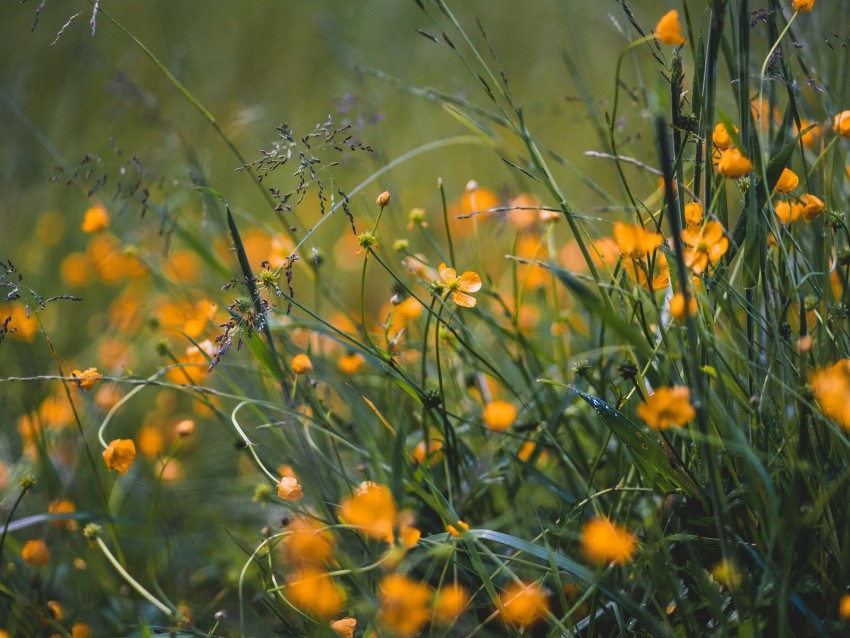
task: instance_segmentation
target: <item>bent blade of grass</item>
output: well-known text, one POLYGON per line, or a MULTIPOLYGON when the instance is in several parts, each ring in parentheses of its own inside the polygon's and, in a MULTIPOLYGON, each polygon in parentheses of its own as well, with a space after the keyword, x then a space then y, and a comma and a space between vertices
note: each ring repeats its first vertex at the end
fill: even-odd
POLYGON ((604 401, 574 388, 573 391, 588 403, 629 451, 639 474, 648 485, 661 492, 682 491, 696 498, 703 498, 699 488, 682 467, 676 467, 657 442, 649 438, 627 417, 604 401))

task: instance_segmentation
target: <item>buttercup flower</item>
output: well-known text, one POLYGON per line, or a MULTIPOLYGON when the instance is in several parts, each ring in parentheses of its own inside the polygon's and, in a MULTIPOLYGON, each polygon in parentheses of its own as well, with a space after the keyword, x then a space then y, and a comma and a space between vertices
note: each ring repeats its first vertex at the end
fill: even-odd
POLYGON ((676 320, 681 322, 685 320, 686 316, 693 316, 696 314, 698 306, 696 298, 690 294, 688 298, 687 311, 686 311, 684 295, 680 292, 676 292, 673 296, 670 301, 669 307, 670 315, 676 320))
POLYGON ((81 226, 83 232, 92 234, 101 232, 108 227, 110 220, 108 212, 101 206, 94 206, 85 211, 84 220, 81 226))
POLYGON ((335 545, 335 539, 332 533, 319 521, 308 516, 301 515, 294 517, 287 528, 287 533, 280 542, 284 554, 290 563, 303 568, 307 566, 322 567, 333 560, 335 545))
POLYGON ((753 169, 753 165, 751 161, 740 153, 736 148, 731 148, 722 151, 720 157, 717 168, 719 173, 725 177, 732 178, 739 178, 749 173, 753 169))
POLYGON ((540 585, 533 583, 516 582, 507 587, 500 596, 498 607, 501 617, 505 623, 522 627, 528 626, 547 615, 549 608, 546 593, 540 585))
POLYGON ((790 203, 786 201, 782 201, 775 203, 774 210, 777 216, 783 224, 787 225, 799 218, 802 213, 803 205, 799 203, 795 202, 790 203))
POLYGON ((398 514, 395 502, 389 489, 385 486, 371 482, 363 482, 352 496, 346 499, 341 503, 340 518, 344 523, 354 526, 363 534, 369 537, 389 542, 393 541, 393 529, 398 514))
POLYGON ((351 617, 348 617, 330 622, 330 628, 341 638, 353 638, 357 623, 356 619, 351 617))
POLYGON ((50 553, 44 540, 40 539, 27 541, 23 546, 21 554, 23 560, 28 564, 38 567, 45 565, 50 559, 50 553))
MULTIPOLYGON (((48 513, 53 514, 73 514, 76 510, 74 503, 66 498, 51 502, 48 506, 48 513)), ((71 518, 65 519, 60 518, 52 521, 53 526, 67 529, 69 531, 73 531, 77 529, 77 521, 71 518)))
MULTIPOLYGON (((712 140, 717 149, 721 150, 725 150, 733 146, 733 141, 724 123, 721 122, 716 125, 712 134, 712 140)), ((738 127, 733 125, 734 133, 738 134, 738 127)))
POLYGON ((632 560, 637 548, 637 542, 633 534, 623 527, 614 523, 606 517, 596 517, 587 522, 584 526, 581 533, 581 542, 584 553, 592 561, 603 564, 613 563, 618 564, 624 564, 632 560))
POLYGON ((516 407, 511 403, 505 401, 497 400, 488 403, 485 407, 483 413, 483 419, 486 426, 492 430, 499 431, 504 431, 510 428, 516 419, 517 413, 516 407))
POLYGON ((444 288, 451 293, 453 301, 459 306, 469 308, 473 307, 477 304, 477 300, 471 296, 464 293, 476 292, 481 289, 482 285, 481 278, 477 273, 470 271, 466 271, 462 275, 458 276, 455 269, 447 267, 445 263, 441 263, 438 270, 444 288))
POLYGON ((780 193, 787 193, 795 189, 799 183, 799 177, 794 172, 787 168, 784 168, 775 186, 775 190, 780 193))
POLYGON ((840 599, 839 606, 839 617, 843 620, 847 621, 850 620, 850 594, 846 594, 840 599))
POLYGON ((337 362, 337 367, 343 374, 352 375, 358 372, 362 367, 365 362, 365 358, 359 353, 354 353, 340 356, 337 362))
POLYGON ((793 7, 795 11, 804 12, 808 12, 812 11, 816 0, 793 0, 793 7))
POLYGON ((803 194, 800 198, 802 205, 802 215, 805 221, 810 222, 823 212, 824 208, 824 202, 816 196, 811 194, 803 194))
POLYGON ((698 202, 691 202, 686 204, 684 210, 684 214, 686 225, 689 227, 697 226, 701 225, 704 217, 704 208, 702 204, 698 202))
POLYGON ((620 223, 615 223, 614 228, 614 238, 621 252, 626 256, 634 259, 638 259, 653 251, 660 246, 663 241, 662 235, 657 233, 649 232, 639 225, 635 225, 620 223))
POLYGON ((293 502, 300 500, 303 496, 302 486, 295 477, 287 476, 283 476, 277 484, 277 491, 278 497, 284 500, 293 502))
POLYGON ((457 538, 461 538, 462 534, 461 530, 469 530, 469 524, 461 520, 457 520, 457 526, 451 524, 447 525, 447 530, 453 537, 457 538))
POLYGON ((418 633, 429 620, 431 613, 428 606, 432 594, 431 589, 428 585, 413 580, 401 574, 389 574, 382 579, 380 587, 381 591, 380 598, 381 603, 380 620, 381 624, 395 634, 402 637, 412 636, 418 633))
POLYGON ((686 266, 699 276, 707 268, 709 264, 714 265, 727 252, 729 245, 729 241, 724 232, 723 226, 716 220, 708 221, 701 231, 686 229, 682 231, 681 236, 682 240, 688 247, 684 249, 684 258, 686 266))
POLYGON ((291 366, 296 375, 301 375, 309 373, 313 370, 313 365, 308 355, 302 353, 295 355, 291 361, 291 366))
POLYGON ((678 11, 672 9, 661 17, 654 30, 655 37, 662 43, 670 45, 680 45, 684 43, 685 39, 682 34, 682 30, 678 15, 678 11))
POLYGON ((301 610, 316 616, 327 619, 339 613, 345 604, 346 596, 327 571, 311 567, 291 573, 284 592, 289 600, 301 610))
POLYGON ((376 202, 377 205, 382 208, 388 205, 391 198, 389 191, 384 191, 377 197, 376 202))
POLYGON ((664 430, 674 425, 683 426, 695 417, 696 413, 690 401, 690 389, 686 386, 676 386, 672 387, 660 387, 642 403, 636 409, 636 413, 652 429, 664 430))
POLYGON ((452 623, 464 610, 468 603, 468 593, 465 588, 457 584, 451 584, 441 588, 438 593, 434 605, 434 614, 436 622, 444 625, 452 623))
POLYGON ((850 406, 846 399, 850 392, 850 359, 842 359, 830 367, 813 372, 810 379, 810 384, 821 411, 844 429, 850 431, 850 406))
POLYGON ((850 137, 850 110, 846 110, 834 116, 834 123, 833 128, 836 133, 843 137, 850 137))
POLYGON ((74 369, 71 376, 74 377, 79 388, 83 390, 90 390, 102 377, 94 367, 90 367, 84 371, 74 369))
POLYGON ((103 457, 108 469, 117 471, 124 476, 132 465, 136 456, 136 448, 132 439, 117 439, 110 442, 108 446, 103 453, 103 457))

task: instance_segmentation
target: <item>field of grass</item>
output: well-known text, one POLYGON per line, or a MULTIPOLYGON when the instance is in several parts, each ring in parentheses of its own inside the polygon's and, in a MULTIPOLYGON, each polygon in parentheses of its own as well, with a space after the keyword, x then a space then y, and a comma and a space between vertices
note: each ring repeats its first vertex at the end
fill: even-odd
POLYGON ((6 3, 0 14, 0 637, 297 636, 404 638, 416 636, 844 636, 850 634, 850 85, 850 0, 537 1, 530 3, 434 0, 287 3, 169 2, 6 3))

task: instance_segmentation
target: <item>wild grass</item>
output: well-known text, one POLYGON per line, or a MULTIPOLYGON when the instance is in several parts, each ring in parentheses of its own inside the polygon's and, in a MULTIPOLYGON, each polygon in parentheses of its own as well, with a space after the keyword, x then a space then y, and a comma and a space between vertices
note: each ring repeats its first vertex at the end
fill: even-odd
POLYGON ((90 237, 85 250, 63 253, 58 277, 33 282, 7 259, 0 281, 6 293, 0 347, 22 372, 0 378, 8 403, 3 434, 0 625, 9 636, 155 635, 528 636, 845 635, 850 621, 850 456, 847 197, 850 126, 846 80, 847 32, 834 33, 848 3, 751 4, 748 0, 682 4, 678 14, 619 3, 610 23, 623 39, 610 80, 592 82, 568 43, 561 54, 598 145, 584 150, 599 164, 592 174, 577 171, 564 154, 563 131, 536 130, 500 61, 500 43, 489 38, 486 15, 469 24, 444 0, 416 0, 423 36, 468 77, 469 91, 417 86, 376 69, 357 69, 445 109, 464 129, 383 161, 364 128, 338 113, 302 133, 282 123, 265 149, 244 154, 216 118, 140 38, 96 3, 90 24, 121 32, 218 137, 243 181, 226 190, 199 173, 172 179, 135 157, 111 162, 90 155, 76 168, 62 159, 58 175, 89 200, 81 229, 90 237), (463 153, 470 147, 488 148, 503 163, 506 188, 499 192, 471 178, 419 173, 417 185, 394 181, 394 173, 432 154, 463 153), (99 338, 71 362, 61 351, 86 320, 99 338), (74 316, 84 294, 103 303, 91 316, 74 316), (576 189, 594 192, 598 208, 574 204, 576 189), (404 189, 426 192, 408 209, 404 189), (242 205, 260 191, 263 210, 242 205))

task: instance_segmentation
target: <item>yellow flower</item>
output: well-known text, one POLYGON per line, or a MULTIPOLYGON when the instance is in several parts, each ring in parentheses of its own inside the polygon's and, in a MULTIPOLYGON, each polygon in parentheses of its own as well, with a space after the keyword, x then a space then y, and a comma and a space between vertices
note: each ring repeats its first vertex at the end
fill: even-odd
POLYGON ((714 580, 730 591, 738 588, 742 581, 742 576, 735 563, 727 559, 723 559, 712 568, 711 573, 714 580))
POLYGON ((846 594, 840 599, 839 606, 839 617, 843 620, 847 621, 850 620, 850 594, 846 594))
POLYGON ((38 567, 42 566, 49 562, 50 558, 50 553, 44 540, 39 539, 27 541, 24 545, 21 552, 22 559, 28 564, 38 567))
POLYGON ((294 502, 300 500, 303 496, 302 486, 295 477, 287 476, 283 476, 277 484, 277 491, 278 497, 284 500, 294 502))
MULTIPOLYGON (((717 149, 721 150, 725 150, 733 146, 733 141, 731 136, 725 125, 721 122, 716 125, 712 134, 712 140, 717 149)), ((738 134, 738 127, 733 125, 734 133, 738 134)))
POLYGON ((674 425, 683 426, 695 417, 695 411, 690 402, 690 389, 686 386, 676 386, 672 387, 660 387, 635 409, 637 414, 652 429, 664 430, 674 425))
POLYGON ((816 0, 793 0, 793 7, 795 11, 804 12, 808 12, 812 11, 816 0))
POLYGON ((136 448, 133 440, 127 439, 117 439, 110 442, 108 446, 103 453, 103 457, 108 469, 117 471, 124 476, 132 465, 136 456, 136 448))
MULTIPOLYGON (((74 503, 66 498, 51 502, 48 506, 48 513, 53 514, 73 514, 76 510, 74 503)), ((52 521, 53 526, 65 528, 69 531, 73 531, 77 529, 77 521, 71 518, 66 519, 61 518, 52 521)))
POLYGON ((691 202, 685 205, 684 212, 685 221, 687 226, 698 226, 702 224, 704 216, 704 208, 702 204, 698 202, 691 202))
POLYGON ((541 586, 535 583, 514 582, 501 593, 498 608, 504 623, 525 627, 530 625, 542 618, 548 613, 549 609, 546 593, 541 586))
POLYGON ((850 110, 846 110, 834 116, 834 121, 833 128, 836 133, 843 137, 850 137, 850 110))
POLYGON ((381 591, 380 596, 381 603, 380 620, 381 624, 398 636, 406 637, 415 635, 425 626, 431 615, 428 605, 432 595, 431 588, 426 584, 412 580, 401 574, 389 574, 382 579, 380 587, 381 591))
POLYGON ((774 209, 777 216, 783 224, 787 225, 799 218, 803 209, 803 205, 796 202, 790 203, 786 201, 781 201, 774 204, 774 209))
POLYGON ((91 367, 83 371, 81 371, 76 369, 72 371, 72 376, 80 389, 83 390, 88 390, 92 388, 102 376, 98 373, 97 368, 91 367))
POLYGON ((517 408, 511 403, 500 400, 488 402, 483 411, 483 419, 486 426, 492 430, 501 432, 510 428, 515 422, 517 415, 517 408))
POLYGON ((458 306, 470 308, 476 306, 477 300, 465 293, 476 292, 481 289, 482 285, 481 278, 477 273, 470 271, 466 271, 462 275, 458 276, 455 269, 446 267, 445 263, 441 263, 438 270, 444 288, 452 294, 452 299, 458 306))
POLYGON ((787 193, 795 189, 799 183, 799 177, 794 172, 787 168, 784 168, 775 186, 775 190, 780 193, 787 193))
POLYGON ((724 234, 723 226, 716 219, 706 223, 701 231, 686 229, 682 231, 681 238, 687 246, 684 250, 685 265, 698 275, 702 273, 707 268, 709 264, 713 265, 727 252, 729 245, 729 240, 724 234))
POLYGON ((739 178, 749 173, 753 169, 753 165, 751 161, 740 153, 736 148, 729 148, 721 152, 718 164, 718 172, 725 177, 732 178, 739 178))
POLYGON ((309 373, 313 370, 313 365, 308 355, 301 353, 293 356, 291 363, 291 368, 296 375, 301 375, 309 373))
POLYGON ((397 516, 397 508, 390 490, 385 486, 371 482, 363 482, 351 497, 343 500, 340 509, 340 519, 345 523, 355 527, 363 534, 372 538, 392 542, 394 537, 393 529, 397 516))
POLYGON ((461 520, 457 520, 457 526, 451 524, 447 525, 447 530, 451 536, 458 538, 462 537, 461 529, 465 531, 469 529, 469 524, 461 520))
POLYGON ((823 212, 824 208, 824 202, 816 196, 811 194, 805 194, 800 197, 802 205, 802 216, 806 222, 810 222, 823 212))
MULTIPOLYGON (((686 319, 686 312, 684 295, 680 292, 676 292, 670 300, 669 308, 670 314, 675 320, 682 322, 686 319)), ((697 300, 693 295, 689 295, 687 307, 687 315, 692 316, 696 315, 698 307, 697 300)))
POLYGON ((85 213, 84 220, 81 226, 83 232, 92 234, 101 232, 108 227, 110 219, 107 210, 100 205, 89 208, 85 213))
POLYGON ((93 638, 94 635, 92 630, 87 624, 81 623, 75 623, 71 629, 71 638, 93 638))
POLYGON ((663 236, 657 233, 649 232, 639 225, 634 225, 622 223, 615 223, 614 228, 614 237, 618 247, 625 256, 636 259, 644 257, 648 253, 650 253, 660 246, 663 241, 663 236))
POLYGON ((670 45, 680 45, 684 43, 685 39, 682 34, 682 29, 678 17, 678 11, 672 9, 661 17, 654 30, 655 37, 661 42, 670 45))
POLYGON ((411 454, 414 461, 419 464, 425 463, 427 461, 429 466, 434 466, 442 460, 442 456, 443 441, 439 439, 431 439, 427 447, 425 441, 419 441, 414 448, 411 454))
POLYGON ((376 198, 376 203, 379 207, 383 208, 388 205, 391 198, 389 191, 384 191, 376 198))
POLYGON ((344 606, 346 599, 344 592, 334 581, 328 572, 311 567, 299 571, 293 572, 288 579, 285 594, 292 604, 307 613, 326 619, 338 614, 344 606))
POLYGON ((850 405, 845 398, 850 395, 850 359, 842 359, 829 368, 818 370, 812 373, 810 383, 815 397, 822 412, 846 430, 850 431, 850 405))
POLYGON ((623 527, 614 523, 606 517, 596 517, 587 522, 584 526, 581 533, 581 542, 584 554, 592 561, 603 564, 613 563, 618 564, 624 564, 632 560, 637 548, 637 542, 633 534, 623 527))
POLYGON ((302 515, 293 518, 288 527, 288 532, 283 538, 281 544, 283 553, 292 564, 303 568, 307 566, 322 567, 332 561, 334 555, 335 539, 331 532, 318 520, 302 515))
POLYGON ((468 603, 468 593, 464 587, 455 583, 442 587, 437 594, 434 606, 434 615, 437 623, 446 625, 451 623, 459 617, 466 607, 468 603))
POLYGON ((629 259, 624 261, 623 266, 628 274, 645 288, 649 289, 651 284, 651 290, 657 290, 666 289, 670 282, 669 266, 666 255, 661 252, 657 252, 654 260, 652 272, 650 274, 652 278, 651 282, 648 281, 647 272, 649 269, 649 263, 645 260, 635 260, 629 259))
POLYGON ((330 628, 341 638, 353 638, 357 623, 356 619, 351 617, 348 617, 330 622, 330 628))
POLYGON ((337 361, 337 367, 343 374, 350 375, 356 374, 362 367, 365 362, 364 357, 358 353, 352 353, 354 354, 342 355, 337 361))

